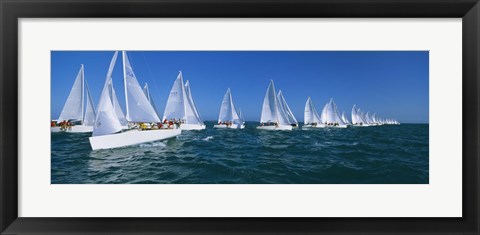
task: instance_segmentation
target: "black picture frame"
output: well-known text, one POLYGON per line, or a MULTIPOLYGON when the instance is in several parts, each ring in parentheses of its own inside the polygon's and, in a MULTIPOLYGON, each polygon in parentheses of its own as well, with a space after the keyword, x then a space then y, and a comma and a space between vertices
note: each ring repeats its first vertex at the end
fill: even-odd
POLYGON ((477 0, 319 0, 196 0, 145 0, 141 1, 129 0, 112 1, 76 0, 0 0, 0 14, 1 18, 0 35, 1 42, 0 73, 0 202, 0 231, 5 234, 19 234, 36 233, 40 234, 99 233, 121 234, 140 233, 157 234, 212 233, 237 234, 241 233, 258 234, 270 233, 319 234, 355 234, 364 233, 396 234, 400 233, 417 234, 435 234, 439 233, 460 234, 476 234, 480 233, 479 212, 479 125, 479 68, 480 6, 477 0), (18 119, 18 18, 60 18, 157 17, 299 17, 376 17, 424 18, 428 17, 441 18, 462 18, 463 56, 462 96, 463 120, 462 133, 463 195, 463 218, 30 218, 18 217, 18 130, 16 124, 18 119))

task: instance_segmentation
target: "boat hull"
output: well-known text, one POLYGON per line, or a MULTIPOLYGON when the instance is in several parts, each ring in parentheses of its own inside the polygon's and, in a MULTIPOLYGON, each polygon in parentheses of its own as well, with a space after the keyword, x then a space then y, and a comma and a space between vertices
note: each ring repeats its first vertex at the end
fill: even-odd
POLYGON ((366 125, 361 125, 355 124, 351 126, 356 127, 367 127, 371 125, 364 124, 366 125))
POLYGON ((67 130, 62 130, 61 127, 51 127, 51 132, 60 132, 77 133, 84 133, 93 132, 93 126, 76 125, 74 126, 70 126, 72 127, 65 129, 67 130))
POLYGON ((258 126, 257 129, 262 130, 291 130, 294 128, 290 125, 280 125, 278 126, 258 126))
POLYGON ((302 129, 307 129, 320 128, 324 128, 327 126, 323 125, 304 125, 303 124, 302 129))
POLYGON ((202 130, 206 128, 206 125, 190 124, 181 124, 180 127, 181 130, 202 130))
POLYGON ((214 125, 214 128, 221 129, 244 129, 245 127, 245 125, 241 124, 233 124, 229 126, 223 125, 214 125))
POLYGON ((347 128, 347 125, 339 125, 337 126, 326 126, 326 128, 347 128))
POLYGON ((131 130, 115 134, 99 136, 90 137, 89 139, 91 146, 93 150, 105 149, 109 149, 123 147, 156 141, 174 137, 181 134, 181 129, 161 129, 159 130, 148 130, 144 131, 138 130, 131 130))

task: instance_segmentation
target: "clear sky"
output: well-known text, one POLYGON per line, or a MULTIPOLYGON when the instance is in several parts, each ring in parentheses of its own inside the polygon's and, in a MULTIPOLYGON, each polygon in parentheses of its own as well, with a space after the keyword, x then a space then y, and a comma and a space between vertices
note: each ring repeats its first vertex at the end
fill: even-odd
MULTIPOLYGON (((388 118, 394 118, 403 123, 428 123, 429 117, 429 51, 384 51, 380 52, 368 51, 130 51, 127 52, 137 78, 142 86, 147 82, 152 96, 162 117, 169 92, 179 71, 182 71, 184 79, 190 81, 192 94, 203 120, 216 120, 224 94, 230 87, 236 107, 240 107, 244 116, 247 121, 259 121, 261 113, 263 99, 270 79, 274 80, 277 91, 281 89, 297 120, 302 121, 306 99, 310 96, 319 113, 330 97, 334 99, 340 111, 345 111, 349 120, 351 110, 354 103, 363 110, 388 118)), ((51 112, 53 120, 58 118, 82 63, 85 67, 85 77, 89 85, 95 106, 99 100, 113 51, 53 51, 51 59, 52 92, 51 97, 51 112)), ((125 109, 122 61, 120 53, 113 74, 114 85, 120 101, 125 109)))

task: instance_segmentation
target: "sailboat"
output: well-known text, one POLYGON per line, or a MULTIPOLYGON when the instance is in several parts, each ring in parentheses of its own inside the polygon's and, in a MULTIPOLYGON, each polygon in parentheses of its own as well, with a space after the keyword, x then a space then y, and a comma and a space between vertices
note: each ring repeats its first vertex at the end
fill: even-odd
MULTIPOLYGON (((151 125, 145 130, 142 128, 131 128, 122 132, 123 127, 121 122, 114 107, 118 101, 112 92, 112 73, 118 52, 115 52, 111 62, 109 70, 107 74, 105 84, 101 94, 92 135, 89 139, 91 146, 93 150, 115 148, 141 144, 171 138, 181 134, 181 130, 174 126, 171 128, 164 128, 160 126, 151 125)), ((125 51, 122 52, 123 60, 124 81, 126 108, 126 120, 130 123, 159 123, 160 119, 140 86, 131 66, 125 51)))
POLYGON ((240 108, 239 107, 238 115, 240 120, 243 125, 245 125, 245 121, 243 115, 243 114, 240 108))
POLYGON ((180 71, 173 85, 167 101, 167 102, 163 117, 164 122, 167 121, 171 121, 179 123, 182 130, 201 130, 206 128, 205 124, 204 124, 199 115, 198 110, 193 100, 192 94, 190 89, 190 85, 188 81, 184 85, 183 80, 182 72, 180 71))
POLYGON ((355 126, 370 126, 364 118, 362 113, 359 108, 356 107, 356 105, 353 105, 351 115, 352 121, 352 125, 355 126))
POLYGON ((298 127, 298 122, 294 116, 285 99, 281 90, 280 89, 277 95, 277 100, 278 100, 280 104, 280 109, 281 107, 283 113, 284 111, 287 115, 287 117, 288 123, 294 127, 298 127))
POLYGON ((342 112, 342 116, 341 117, 343 122, 347 125, 351 125, 350 121, 348 120, 345 114, 345 112, 342 112))
POLYGON ((329 102, 325 105, 322 111, 321 121, 326 125, 326 127, 346 128, 347 126, 340 116, 336 105, 332 97, 329 102))
POLYGON ((223 98, 221 106, 217 125, 214 125, 214 128, 224 128, 237 129, 241 129, 245 128, 245 126, 238 113, 235 108, 232 97, 231 93, 230 88, 228 88, 223 98))
POLYGON ((92 132, 96 114, 89 88, 84 75, 84 66, 82 64, 66 101, 59 117, 56 121, 52 121, 51 132, 64 132, 79 133, 92 132), (85 100, 87 101, 85 108, 85 100))
POLYGON ((260 119, 261 126, 258 126, 257 129, 266 130, 292 130, 292 127, 288 121, 287 115, 281 107, 281 105, 277 98, 274 85, 273 80, 271 80, 264 98, 261 116, 261 121, 260 119))
POLYGON ((321 119, 314 106, 312 101, 310 97, 308 97, 308 98, 305 105, 304 116, 304 124, 301 129, 308 128, 324 128, 325 126, 321 121, 321 119))

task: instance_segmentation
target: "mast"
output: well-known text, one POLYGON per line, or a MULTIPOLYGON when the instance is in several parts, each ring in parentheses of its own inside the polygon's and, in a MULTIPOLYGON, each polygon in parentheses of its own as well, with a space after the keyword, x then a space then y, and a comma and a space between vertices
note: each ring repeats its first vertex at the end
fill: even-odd
POLYGON ((231 109, 232 123, 234 120, 234 113, 236 113, 236 111, 234 107, 233 101, 230 89, 229 87, 228 90, 229 98, 231 109))
POLYGON ((185 97, 188 103, 189 101, 188 97, 186 97, 185 84, 184 86, 183 80, 183 76, 182 71, 179 71, 180 81, 182 89, 182 96, 184 109, 183 116, 184 114, 183 118, 185 121, 186 124, 187 122, 187 118, 186 116, 187 108, 185 100, 185 97))
POLYGON ((128 98, 127 86, 126 63, 126 52, 124 51, 122 51, 123 66, 124 80, 125 99, 126 103, 126 117, 127 121, 130 120, 129 115, 128 98))
POLYGON ((85 84, 84 67, 84 66, 85 65, 81 64, 82 83, 82 94, 81 98, 82 102, 82 122, 81 120, 82 125, 83 125, 85 117, 84 106, 84 102, 85 98, 84 96, 85 88, 84 90, 85 84))
POLYGON ((277 102, 278 104, 277 97, 275 91, 274 83, 273 80, 271 80, 273 92, 273 95, 275 104, 274 104, 276 116, 277 125, 279 125, 279 119, 278 115, 279 116, 278 106, 277 102))

